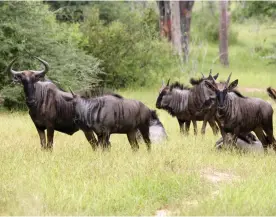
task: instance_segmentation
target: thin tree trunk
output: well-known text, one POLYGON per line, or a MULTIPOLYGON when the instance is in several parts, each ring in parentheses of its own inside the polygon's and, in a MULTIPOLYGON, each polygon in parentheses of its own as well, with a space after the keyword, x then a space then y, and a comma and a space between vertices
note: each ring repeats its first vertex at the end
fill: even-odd
POLYGON ((179 2, 180 6, 181 22, 182 41, 183 48, 184 54, 184 59, 187 63, 189 55, 189 50, 190 32, 191 20, 192 10, 194 3, 194 1, 181 1, 179 2))
POLYGON ((219 47, 220 57, 220 62, 225 66, 229 66, 228 53, 228 33, 227 29, 228 25, 227 16, 227 0, 223 0, 219 2, 220 6, 220 24, 219 35, 220 43, 219 47))
POLYGON ((181 34, 180 17, 180 12, 179 1, 175 1, 171 0, 170 2, 171 12, 171 21, 172 21, 171 25, 172 39, 172 43, 177 53, 181 56, 182 56, 182 51, 181 34))
POLYGON ((158 6, 159 10, 159 21, 160 35, 167 38, 170 42, 171 40, 171 17, 170 2, 168 1, 157 1, 158 6))

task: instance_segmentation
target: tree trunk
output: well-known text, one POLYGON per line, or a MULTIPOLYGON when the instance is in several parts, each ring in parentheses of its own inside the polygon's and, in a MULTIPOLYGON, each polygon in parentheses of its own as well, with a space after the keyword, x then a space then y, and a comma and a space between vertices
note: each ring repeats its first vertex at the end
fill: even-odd
POLYGON ((220 62, 225 66, 229 66, 228 55, 228 33, 227 29, 228 25, 227 16, 227 0, 223 0, 219 2, 220 6, 220 22, 219 37, 220 43, 219 47, 220 57, 220 62))
POLYGON ((172 43, 177 53, 182 57, 182 51, 181 34, 180 17, 180 12, 179 1, 175 1, 171 0, 170 2, 171 12, 171 27, 172 39, 172 43))
POLYGON ((184 59, 186 62, 188 61, 189 51, 190 31, 191 19, 192 10, 194 3, 194 1, 180 1, 179 4, 180 6, 181 22, 182 42, 184 54, 184 59))
POLYGON ((157 4, 158 4, 159 12, 159 21, 160 35, 167 38, 170 42, 171 40, 171 18, 170 5, 169 1, 158 1, 157 4))

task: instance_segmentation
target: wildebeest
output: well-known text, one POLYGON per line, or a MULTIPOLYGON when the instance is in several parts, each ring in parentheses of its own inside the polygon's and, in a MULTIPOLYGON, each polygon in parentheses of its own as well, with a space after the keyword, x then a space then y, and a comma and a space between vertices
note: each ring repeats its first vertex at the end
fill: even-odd
MULTIPOLYGON (((150 139, 152 143, 159 143, 163 142, 167 139, 167 135, 165 129, 163 125, 159 119, 157 114, 155 110, 151 110, 150 126, 149 131, 150 135, 150 139)), ((136 137, 138 141, 142 139, 142 136, 139 130, 138 130, 136 134, 136 137)))
MULTIPOLYGON (((20 82, 23 86, 25 94, 26 99, 26 103, 29 109, 29 114, 34 123, 40 138, 40 141, 42 149, 53 149, 53 139, 55 130, 69 135, 73 134, 79 130, 78 126, 74 123, 75 111, 72 102, 65 101, 63 97, 70 97, 71 94, 63 91, 58 88, 55 84, 49 81, 40 81, 41 78, 42 80, 49 69, 49 66, 47 62, 37 57, 34 57, 38 60, 44 65, 44 69, 40 71, 30 70, 16 71, 11 68, 17 59, 18 58, 14 59, 8 66, 6 70, 12 74, 14 80, 20 82), (45 130, 47 130, 47 142, 46 144, 45 130)), ((90 143, 93 148, 95 148, 96 140, 93 134, 89 132, 85 132, 85 136, 90 143)))
POLYGON ((166 86, 162 88, 157 99, 156 103, 156 107, 168 111, 172 116, 176 116, 178 120, 181 132, 183 132, 183 123, 186 122, 186 131, 190 130, 189 129, 189 121, 193 121, 195 135, 197 132, 197 128, 196 121, 203 121, 201 132, 203 134, 205 134, 206 125, 208 121, 215 135, 219 132, 214 118, 215 111, 215 107, 212 102, 215 97, 213 92, 209 90, 205 86, 203 81, 207 79, 203 78, 196 84, 191 88, 186 87, 183 85, 177 82, 169 86, 169 80, 166 86))
MULTIPOLYGON (((234 147, 239 148, 237 149, 246 152, 263 152, 263 148, 262 143, 258 140, 254 134, 250 133, 243 137, 238 137, 236 143, 234 147)), ((223 146, 223 137, 221 137, 216 143, 216 148, 221 149, 223 146)), ((226 137, 231 141, 227 141, 226 144, 231 144, 232 135, 230 134, 226 135, 226 137)), ((233 147, 232 145, 231 147, 233 147)))
POLYGON ((151 142, 149 136, 149 129, 151 114, 151 110, 141 102, 136 100, 126 99, 116 94, 87 99, 75 94, 71 90, 72 96, 70 97, 64 96, 65 100, 73 102, 76 114, 75 119, 75 123, 85 132, 90 133, 95 132, 98 138, 98 143, 106 149, 109 145, 109 141, 110 135, 115 133, 120 134, 127 134, 129 142, 133 150, 137 150, 139 146, 137 142, 136 135, 137 130, 140 131, 149 151, 151 147, 151 142))
POLYGON ((205 81, 205 85, 210 89, 216 93, 217 104, 217 108, 216 117, 218 121, 221 131, 223 137, 224 139, 227 132, 233 135, 233 143, 236 143, 238 136, 247 134, 254 131, 258 138, 262 143, 264 150, 267 151, 267 146, 271 144, 273 145, 273 148, 276 152, 276 143, 275 139, 273 135, 273 124, 272 120, 273 116, 273 110, 270 104, 262 99, 256 98, 245 97, 237 92, 233 91, 238 84, 238 79, 229 84, 231 73, 225 83, 219 83, 207 81, 205 81))

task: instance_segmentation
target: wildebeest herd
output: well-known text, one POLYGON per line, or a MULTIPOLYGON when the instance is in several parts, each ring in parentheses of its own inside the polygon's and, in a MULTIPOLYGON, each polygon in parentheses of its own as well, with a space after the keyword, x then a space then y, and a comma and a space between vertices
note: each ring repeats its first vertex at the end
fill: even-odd
MULTIPOLYGON (((13 80, 22 83, 30 116, 34 123, 40 138, 41 148, 47 150, 53 150, 54 130, 71 135, 81 129, 94 151, 98 147, 105 149, 110 148, 110 134, 126 134, 133 151, 139 148, 138 142, 143 139, 150 151, 152 142, 159 143, 168 138, 164 127, 158 117, 156 111, 149 108, 139 100, 127 99, 118 94, 111 92, 102 92, 93 97, 82 93, 66 92, 58 87, 51 81, 44 77, 49 70, 49 64, 40 58, 34 57, 43 64, 44 68, 40 71, 31 70, 15 71, 12 67, 16 60, 15 58, 8 66, 7 71, 13 75, 13 80), (46 142, 45 129, 48 133, 46 142)), ((169 79, 166 85, 163 83, 156 101, 156 108, 165 110, 172 116, 177 118, 181 134, 189 134, 190 123, 193 122, 194 134, 197 135, 197 121, 203 121, 201 132, 204 136, 207 123, 211 126, 214 135, 221 133, 221 138, 215 143, 218 149, 229 145, 234 148, 249 149, 254 148, 266 151, 271 145, 276 152, 276 143, 273 133, 273 109, 269 103, 259 98, 244 97, 237 89, 238 79, 230 83, 231 73, 225 82, 217 82, 218 74, 212 76, 211 70, 207 77, 203 75, 198 79, 190 79, 191 88, 177 82, 171 84, 169 79)), ((272 88, 267 89, 270 97, 276 100, 276 91, 272 88)))

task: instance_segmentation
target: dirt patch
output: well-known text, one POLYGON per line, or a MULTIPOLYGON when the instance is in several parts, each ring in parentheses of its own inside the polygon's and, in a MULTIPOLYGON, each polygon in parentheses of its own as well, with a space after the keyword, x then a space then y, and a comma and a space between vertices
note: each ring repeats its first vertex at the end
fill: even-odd
POLYGON ((171 212, 169 210, 165 209, 159 209, 161 210, 157 210, 155 214, 155 216, 161 217, 162 216, 170 216, 171 214, 171 212))
POLYGON ((222 172, 215 171, 214 169, 208 168, 201 171, 201 176, 208 180, 209 181, 213 183, 228 182, 237 181, 241 178, 240 177, 230 173, 222 172))

